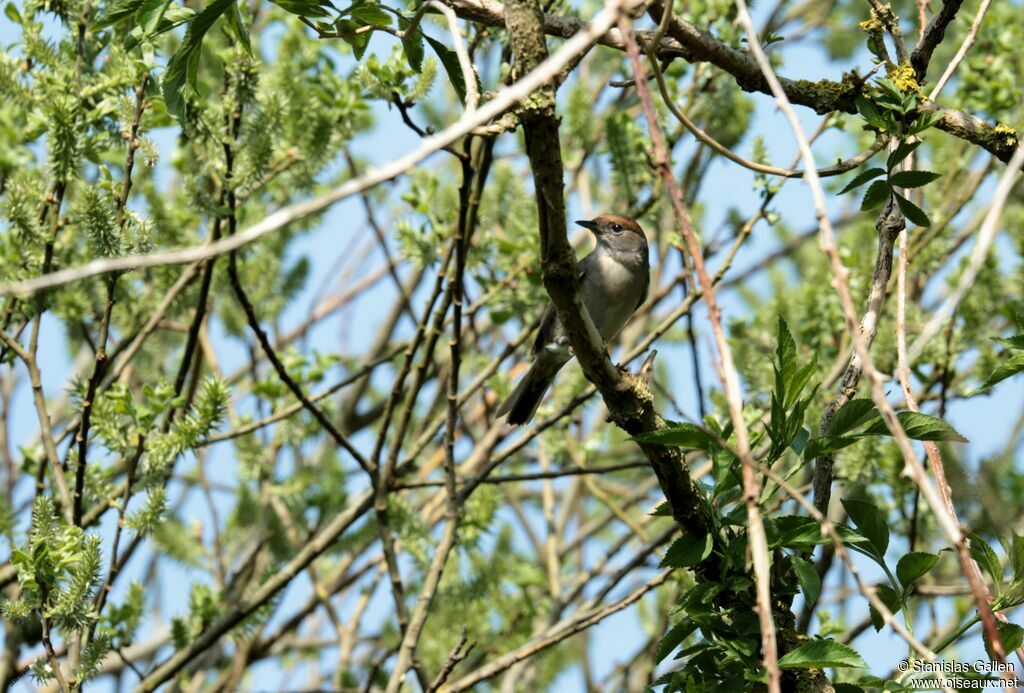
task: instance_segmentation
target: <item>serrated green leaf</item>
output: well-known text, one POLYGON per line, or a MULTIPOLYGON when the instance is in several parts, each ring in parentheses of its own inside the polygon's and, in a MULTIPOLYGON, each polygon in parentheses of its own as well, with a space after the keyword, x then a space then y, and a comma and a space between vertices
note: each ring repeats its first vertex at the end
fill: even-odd
POLYGON ((841 643, 831 640, 812 640, 791 651, 778 660, 778 666, 783 669, 804 668, 867 668, 867 664, 859 654, 853 648, 841 643))
POLYGON ((940 559, 938 555, 925 552, 910 552, 899 559, 896 570, 897 577, 905 589, 911 585, 930 571, 940 559))
POLYGON ((902 195, 895 194, 896 201, 900 209, 909 221, 920 227, 927 227, 931 225, 931 221, 924 211, 902 195))
MULTIPOLYGON (((919 412, 902 411, 896 415, 906 435, 913 440, 926 441, 939 441, 968 442, 968 440, 942 419, 919 412)), ((879 418, 875 423, 857 435, 861 437, 868 436, 891 435, 883 419, 879 418)))
POLYGON ((887 159, 887 169, 891 171, 895 166, 903 161, 922 144, 921 139, 913 142, 904 141, 894 150, 890 153, 887 159))
POLYGON ((202 40, 206 33, 221 15, 234 5, 235 0, 214 0, 197 14, 189 24, 184 39, 168 63, 162 81, 162 88, 166 109, 179 120, 185 117, 185 103, 184 92, 186 88, 195 89, 197 82, 198 62, 200 57, 202 40))
POLYGON ((687 619, 677 624, 668 630, 658 644, 655 659, 655 664, 659 663, 675 650, 678 645, 696 630, 697 624, 692 619, 687 619))
MULTIPOLYGON (((1015 650, 1019 648, 1024 641, 1024 628, 1013 623, 996 620, 996 629, 1005 654, 1011 653, 1015 650)), ((995 661, 997 658, 991 643, 986 633, 984 641, 986 651, 991 661, 995 661)))
POLYGON ((873 400, 866 399, 852 399, 845 403, 832 417, 829 427, 829 436, 840 436, 855 430, 878 416, 873 400))
POLYGON ((862 96, 858 96, 855 101, 857 109, 860 114, 869 125, 879 129, 884 129, 886 124, 877 107, 870 101, 862 96))
POLYGON ((997 555, 987 542, 976 533, 971 533, 969 540, 969 549, 971 557, 978 563, 980 567, 988 573, 997 587, 1002 583, 1002 569, 997 555))
POLYGON ((1020 350, 1024 350, 1024 335, 1015 335, 1007 338, 994 338, 994 340, 1012 349, 1020 350))
POLYGON ((849 516, 861 534, 866 537, 872 546, 876 550, 879 557, 884 557, 889 541, 889 529, 885 515, 874 505, 866 501, 855 499, 843 499, 842 503, 849 516))
POLYGON ((864 171, 855 177, 841 190, 839 194, 844 194, 886 173, 885 169, 877 167, 864 171))
MULTIPOLYGON (((822 532, 820 525, 813 518, 800 516, 780 516, 772 519, 771 523, 766 525, 766 529, 770 528, 769 544, 773 547, 800 549, 806 549, 821 544, 831 544, 831 539, 829 535, 822 532)), ((868 541, 865 537, 844 525, 835 525, 834 529, 842 542, 849 545, 862 544, 868 541)))
POLYGON ((860 211, 867 211, 881 206, 890 196, 891 190, 887 182, 883 180, 876 180, 867 189, 861 203, 860 211))
POLYGON ((254 57, 248 32, 242 20, 237 1, 225 15, 226 22, 231 33, 242 45, 250 57, 254 57))
MULTIPOLYGON (((876 595, 879 599, 894 615, 898 613, 900 609, 900 597, 898 593, 890 587, 883 585, 879 585, 875 587, 876 595)), ((884 620, 880 612, 879 613, 872 604, 869 608, 869 614, 873 626, 877 632, 883 628, 885 624, 884 620)))
MULTIPOLYGON (((108 6, 104 15, 96 19, 92 24, 90 28, 95 31, 98 31, 113 25, 128 17, 132 16, 140 9, 143 4, 144 0, 116 0, 108 6)), ((8 7, 12 7, 9 3, 8 7)))
POLYGON ((687 568, 697 565, 710 554, 712 547, 712 538, 710 534, 700 535, 690 532, 677 539, 669 548, 659 566, 661 568, 669 567, 680 568, 687 568))
POLYGON ((923 170, 900 171, 890 176, 890 183, 894 186, 902 188, 918 188, 928 184, 941 177, 942 174, 923 170))
POLYGON ((809 604, 815 603, 820 593, 821 582, 819 574, 813 564, 809 561, 803 558, 794 555, 791 559, 799 583, 806 602, 809 604))
POLYGON ((653 511, 647 514, 652 516, 667 517, 672 517, 672 510, 670 504, 667 502, 663 502, 658 505, 653 511))
POLYGON ((1010 544, 1008 553, 1014 581, 1021 581, 1024 577, 1024 537, 1011 530, 1010 544))
POLYGON ((847 436, 828 436, 824 437, 812 438, 805 447, 803 454, 805 459, 809 460, 841 450, 857 442, 860 438, 847 436))
POLYGON ((973 395, 981 393, 1002 381, 1024 371, 1024 352, 1011 357, 997 367, 988 377, 982 385, 971 394, 973 395))

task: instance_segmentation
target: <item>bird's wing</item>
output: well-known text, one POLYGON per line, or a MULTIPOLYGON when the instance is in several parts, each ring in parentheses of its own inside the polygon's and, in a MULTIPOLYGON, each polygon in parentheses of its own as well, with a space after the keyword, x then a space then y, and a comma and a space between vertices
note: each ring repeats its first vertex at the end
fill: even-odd
POLYGON ((646 300, 649 292, 650 282, 650 276, 649 272, 645 274, 645 280, 643 288, 638 302, 634 308, 634 312, 641 307, 646 300))
MULTIPOLYGON (((557 320, 557 312, 553 304, 549 303, 542 315, 540 325, 533 346, 533 353, 535 354, 542 350, 551 340, 557 320)), ((582 283, 586 270, 584 263, 585 259, 578 264, 578 278, 582 283)))

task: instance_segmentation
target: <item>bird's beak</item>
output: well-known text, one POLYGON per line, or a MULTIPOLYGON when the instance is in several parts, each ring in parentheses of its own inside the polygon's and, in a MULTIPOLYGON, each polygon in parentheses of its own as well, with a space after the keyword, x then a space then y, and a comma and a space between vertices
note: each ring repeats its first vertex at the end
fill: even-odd
POLYGON ((577 220, 575 223, 580 226, 585 228, 595 233, 598 233, 599 227, 597 223, 593 221, 583 220, 577 220))

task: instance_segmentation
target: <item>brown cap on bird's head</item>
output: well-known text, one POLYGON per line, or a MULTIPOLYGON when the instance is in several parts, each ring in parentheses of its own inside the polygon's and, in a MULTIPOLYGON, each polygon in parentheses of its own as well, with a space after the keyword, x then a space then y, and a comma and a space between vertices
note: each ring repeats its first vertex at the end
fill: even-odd
POLYGON ((597 233, 601 231, 608 230, 615 232, 629 231, 638 235, 646 241, 646 237, 640 225, 634 220, 625 216, 613 214, 604 214, 596 217, 591 221, 576 221, 577 224, 597 233))

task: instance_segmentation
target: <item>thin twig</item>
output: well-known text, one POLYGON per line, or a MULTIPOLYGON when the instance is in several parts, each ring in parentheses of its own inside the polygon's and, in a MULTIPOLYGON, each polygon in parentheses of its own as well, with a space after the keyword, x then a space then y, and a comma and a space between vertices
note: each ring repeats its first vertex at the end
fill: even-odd
POLYGON ((632 66, 638 96, 641 102, 654 148, 655 164, 668 192, 674 215, 683 235, 701 286, 721 364, 718 370, 736 437, 739 456, 743 467, 743 483, 748 525, 748 543, 753 559, 756 588, 756 607, 761 629, 762 652, 769 679, 769 692, 776 693, 780 690, 781 671, 778 666, 778 656, 770 590, 769 560, 767 540, 758 504, 760 486, 754 473, 747 428, 742 411, 742 396, 731 350, 721 323, 721 308, 716 299, 711 278, 705 267, 701 245, 696 236, 683 200, 683 195, 671 169, 670 156, 661 131, 640 57, 640 50, 633 37, 629 21, 622 17, 619 24, 632 66))

